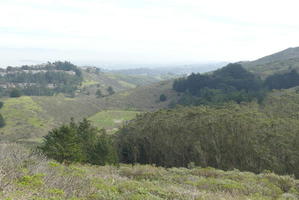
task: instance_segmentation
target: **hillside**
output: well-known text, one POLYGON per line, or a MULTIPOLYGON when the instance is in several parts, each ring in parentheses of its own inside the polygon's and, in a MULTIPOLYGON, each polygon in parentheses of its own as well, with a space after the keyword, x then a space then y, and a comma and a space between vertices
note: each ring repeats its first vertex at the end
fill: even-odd
POLYGON ((254 61, 246 62, 241 62, 242 65, 250 71, 255 73, 259 75, 264 78, 275 73, 285 72, 290 69, 299 69, 299 47, 295 47, 297 48, 289 48, 280 52, 267 56, 264 57, 254 61))
POLYGON ((6 122, 6 126, 0 129, 0 140, 9 141, 31 143, 39 142, 42 136, 44 135, 52 128, 68 122, 73 118, 77 121, 83 118, 88 118, 92 120, 97 127, 110 129, 115 131, 115 128, 119 127, 122 123, 135 117, 135 111, 143 111, 154 110, 167 107, 171 100, 176 98, 176 93, 170 89, 172 81, 161 82, 153 85, 137 87, 138 88, 117 92, 113 95, 105 97, 98 98, 92 93, 88 95, 81 94, 73 98, 67 97, 61 94, 54 96, 24 96, 17 98, 1 98, 0 100, 4 102, 4 106, 0 111, 6 122), (162 93, 167 96, 166 102, 159 102, 159 97, 162 93), (107 117, 109 119, 99 122, 99 119, 103 119, 107 117), (115 116, 115 111, 118 116, 115 116))
POLYGON ((140 110, 146 111, 155 110, 163 108, 167 108, 171 102, 176 102, 179 94, 172 89, 173 80, 167 80, 169 81, 164 81, 145 86, 137 87, 137 88, 121 92, 106 98, 105 103, 106 107, 119 108, 125 109, 140 110), (163 94, 167 97, 165 101, 160 101, 160 95, 163 94))
MULTIPOLYGON (((106 128, 114 132, 116 128, 123 124, 125 121, 135 117, 136 111, 144 111, 167 107, 172 94, 170 89, 172 84, 168 82, 157 83, 167 77, 161 77, 157 75, 125 75, 117 73, 107 72, 102 72, 99 68, 86 68, 80 69, 82 76, 82 82, 74 87, 77 89, 68 93, 56 93, 53 87, 53 93, 29 96, 23 96, 16 98, 11 98, 4 96, 0 100, 4 102, 4 107, 0 111, 6 122, 6 126, 0 129, 0 140, 27 143, 35 143, 40 141, 41 137, 47 133, 52 128, 68 122, 73 118, 77 121, 86 118, 91 119, 98 128, 106 128), (167 94, 169 100, 159 103, 159 96, 163 93, 167 94), (110 95, 107 90, 110 86, 116 94, 110 95), (97 97, 97 91, 101 89, 102 97, 97 97), (99 123, 99 119, 104 119, 106 116, 110 119, 99 123), (118 116, 112 114, 116 112, 118 116)), ((75 67, 68 63, 56 62, 51 64, 18 67, 14 68, 10 67, 2 71, 2 81, 7 91, 17 88, 22 91, 24 88, 20 87, 20 84, 26 85, 28 83, 22 78, 31 78, 35 75, 43 76, 50 72, 59 74, 65 72, 57 71, 61 65, 75 67), (12 88, 7 88, 6 76, 10 77, 10 80, 18 80, 17 85, 10 85, 12 88)), ((42 86, 42 91, 48 91, 48 84, 42 86)), ((29 79, 34 81, 38 84, 41 79, 29 79)), ((61 76, 61 81, 66 81, 65 76, 61 76)), ((62 69, 68 70, 67 67, 62 69)), ((66 71, 66 74, 71 72, 66 71)))
POLYGON ((147 74, 129 74, 123 73, 119 71, 101 71, 99 68, 89 67, 87 68, 83 68, 83 76, 84 80, 81 87, 81 91, 85 94, 88 92, 93 94, 99 89, 104 93, 106 93, 106 89, 110 86, 117 92, 126 90, 134 88, 141 86, 145 86, 165 80, 167 80, 176 77, 175 75, 165 75, 161 73, 147 74))
MULTIPOLYGON (((228 67, 216 71, 215 81, 210 74, 202 75, 195 75, 180 80, 185 88, 196 77, 205 79, 207 84, 208 82, 216 86, 208 90, 205 86, 201 92, 200 87, 193 89, 186 89, 190 93, 182 92, 177 92, 172 89, 174 80, 168 80, 150 84, 144 80, 142 86, 138 86, 138 79, 134 79, 130 76, 122 79, 117 75, 99 71, 91 71, 94 69, 82 69, 83 81, 77 93, 73 96, 60 94, 52 96, 25 96, 17 98, 2 98, 0 100, 4 102, 4 107, 0 111, 7 123, 5 127, 0 130, 0 140, 9 141, 15 141, 25 143, 38 143, 43 135, 44 135, 51 129, 69 121, 72 117, 77 121, 86 118, 90 119, 97 128, 106 128, 110 133, 114 132, 124 123, 134 118, 137 113, 156 110, 165 108, 174 107, 177 103, 185 105, 190 105, 205 104, 206 100, 212 103, 222 103, 229 100, 250 101, 258 96, 251 91, 249 95, 241 91, 240 93, 238 88, 233 90, 233 86, 236 87, 242 82, 242 90, 252 88, 259 81, 245 71, 234 65, 228 65, 228 67), (112 86, 117 93, 110 96, 106 90, 108 86, 112 86), (230 96, 222 92, 223 89, 229 88, 230 96), (98 89, 102 90, 103 96, 99 97, 96 94, 98 89), (198 98, 202 98, 203 93, 205 101, 198 101, 198 98), (235 83, 230 79, 236 77, 235 83), (245 78, 243 82, 240 78, 241 76, 245 78), (238 74, 234 73, 236 67, 238 74), (194 93, 193 98, 189 96, 194 93), (165 99, 161 100, 162 95, 165 99)), ((291 93, 297 97, 297 93, 293 90, 281 90, 280 93, 291 93)), ((268 94, 267 100, 275 97, 275 91, 268 94)), ((277 102, 272 106, 277 106, 277 102)), ((255 87, 254 92, 258 91, 255 87)))
POLYGON ((148 165, 140 165, 100 166, 82 165, 78 164, 64 165, 37 155, 33 155, 26 149, 14 144, 0 144, 0 164, 1 168, 0 175, 0 199, 11 200, 25 199, 46 200, 138 200, 142 199, 149 200, 175 199, 180 200, 243 200, 247 199, 258 200, 268 200, 272 199, 283 200, 294 200, 298 199, 299 189, 299 181, 290 176, 280 176, 266 171, 260 174, 255 174, 248 172, 241 172, 237 170, 229 171, 224 171, 211 168, 201 168, 190 165, 189 169, 185 168, 165 168, 148 165))

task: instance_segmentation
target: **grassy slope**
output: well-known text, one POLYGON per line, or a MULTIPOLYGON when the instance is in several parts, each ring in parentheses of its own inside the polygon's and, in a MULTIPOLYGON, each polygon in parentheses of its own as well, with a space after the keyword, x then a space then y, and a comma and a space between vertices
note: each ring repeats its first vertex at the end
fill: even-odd
POLYGON ((171 89, 173 81, 169 80, 168 81, 164 81, 150 85, 135 88, 135 89, 124 91, 110 97, 106 98, 106 105, 113 108, 129 109, 142 110, 146 111, 155 110, 163 108, 167 108, 169 104, 173 101, 177 101, 179 95, 175 91, 171 89), (167 100, 164 102, 160 102, 159 98, 161 94, 165 94, 167 96, 167 100))
POLYGON ((167 199, 190 200, 194 199, 203 200, 270 200, 274 199, 281 200, 294 200, 299 198, 299 181, 289 176, 279 176, 268 172, 258 175, 247 172, 241 172, 237 170, 231 171, 224 171, 211 168, 201 168, 197 167, 189 169, 183 168, 172 168, 168 169, 147 165, 120 165, 119 167, 109 166, 95 166, 75 164, 67 166, 32 155, 28 155, 25 150, 18 146, 14 145, 0 144, 0 148, 2 152, 0 156, 0 164, 2 168, 0 172, 0 199, 11 200, 80 200, 158 200, 167 199))
POLYGON ((267 56, 264 57, 254 61, 248 62, 241 62, 242 65, 250 71, 251 71, 259 75, 263 78, 264 78, 275 73, 285 72, 286 71, 290 69, 290 68, 299 70, 299 47, 295 48, 290 48, 280 52, 267 56))
POLYGON ((6 126, 0 129, 0 140, 19 142, 33 142, 37 141, 51 129, 69 121, 72 116, 76 120, 81 120, 82 118, 91 116, 101 110, 101 105, 98 105, 95 98, 67 98, 61 95, 58 96, 48 97, 31 97, 9 98, 1 99, 4 103, 4 107, 0 111, 0 112, 4 117, 6 122, 6 126))
POLYGON ((1 134, 0 138, 2 139, 16 141, 16 140, 33 139, 33 140, 46 133, 45 130, 49 129, 53 122, 53 118, 45 113, 41 106, 34 101, 31 97, 22 97, 18 98, 11 98, 1 99, 4 103, 4 107, 0 111, 4 118, 6 122, 6 126, 0 129, 1 134))
POLYGON ((117 73, 105 72, 94 73, 85 71, 83 71, 84 81, 81 88, 85 88, 84 87, 94 93, 97 88, 101 89, 103 93, 104 91, 105 93, 106 88, 110 86, 114 88, 115 91, 121 91, 129 89, 135 88, 138 86, 144 86, 164 80, 172 77, 153 75, 154 76, 144 75, 125 75, 117 73), (99 87, 95 86, 99 85, 99 87))
POLYGON ((88 118, 92 123, 94 125, 99 129, 104 128, 109 132, 115 132, 119 126, 120 127, 126 121, 130 120, 136 117, 136 116, 139 112, 134 111, 122 110, 104 110, 106 111, 101 111, 92 116, 88 118))

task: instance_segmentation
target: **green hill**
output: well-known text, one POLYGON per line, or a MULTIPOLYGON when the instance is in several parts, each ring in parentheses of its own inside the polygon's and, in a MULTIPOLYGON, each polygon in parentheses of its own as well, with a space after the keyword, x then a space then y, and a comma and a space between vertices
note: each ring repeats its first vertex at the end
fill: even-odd
POLYGON ((289 48, 280 52, 267 56, 264 57, 254 61, 248 62, 241 62, 242 65, 250 71, 255 73, 259 75, 264 78, 275 73, 286 72, 287 70, 294 69, 299 69, 299 47, 295 47, 297 48, 289 48))

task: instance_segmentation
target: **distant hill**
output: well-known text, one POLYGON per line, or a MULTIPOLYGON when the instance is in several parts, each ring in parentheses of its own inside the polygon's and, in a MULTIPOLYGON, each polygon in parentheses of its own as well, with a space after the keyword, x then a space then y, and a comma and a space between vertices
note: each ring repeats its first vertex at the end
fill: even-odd
POLYGON ((297 48, 289 48, 271 55, 266 56, 254 61, 246 62, 240 62, 244 67, 250 71, 259 75, 263 78, 264 78, 275 73, 281 73, 293 69, 299 70, 299 47, 295 47, 297 48))
POLYGON ((80 69, 76 66, 69 62, 56 61, 56 62, 30 66, 25 65, 20 67, 13 67, 9 66, 5 69, 0 69, 0 96, 9 96, 12 90, 18 90, 22 94, 28 96, 51 96, 58 93, 62 93, 73 94, 81 83, 82 81, 82 74, 80 69))
POLYGON ((107 70, 108 72, 117 73, 115 74, 133 75, 137 75, 154 76, 159 77, 157 76, 168 78, 170 77, 175 78, 172 76, 179 76, 186 75, 192 73, 203 73, 215 70, 227 64, 227 62, 216 62, 218 63, 197 64, 193 64, 174 66, 164 66, 152 68, 146 68, 146 67, 127 69, 111 70, 107 70))

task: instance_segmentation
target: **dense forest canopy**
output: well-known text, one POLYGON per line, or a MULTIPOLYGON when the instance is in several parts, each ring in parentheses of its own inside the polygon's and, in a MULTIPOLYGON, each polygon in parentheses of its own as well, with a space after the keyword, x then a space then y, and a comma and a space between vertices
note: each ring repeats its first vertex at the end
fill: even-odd
POLYGON ((299 159, 298 149, 299 143, 299 130, 298 121, 290 118, 278 118, 267 114, 260 110, 258 104, 254 103, 250 103, 245 105, 231 104, 218 107, 208 107, 204 106, 192 107, 181 107, 177 109, 167 110, 163 110, 151 113, 147 113, 139 116, 129 124, 123 127, 118 133, 118 149, 121 162, 130 163, 155 164, 160 166, 173 167, 186 167, 191 163, 204 167, 210 166, 222 169, 237 169, 256 172, 261 172, 264 170, 270 170, 282 174, 294 174, 299 177, 298 171, 299 159))
POLYGON ((287 72, 283 74, 275 74, 266 78, 265 82, 265 86, 269 88, 270 89, 285 89, 293 87, 299 85, 299 75, 297 71, 293 69, 289 72, 287 72))
POLYGON ((296 70, 292 70, 283 74, 275 74, 270 76, 264 81, 252 73, 243 68, 241 64, 235 63, 234 64, 230 64, 210 74, 192 74, 188 77, 175 80, 173 86, 174 90, 183 94, 178 103, 184 105, 212 105, 230 101, 234 101, 238 103, 251 101, 255 99, 261 102, 264 98, 267 91, 274 89, 286 89, 299 85, 299 75, 296 70))

